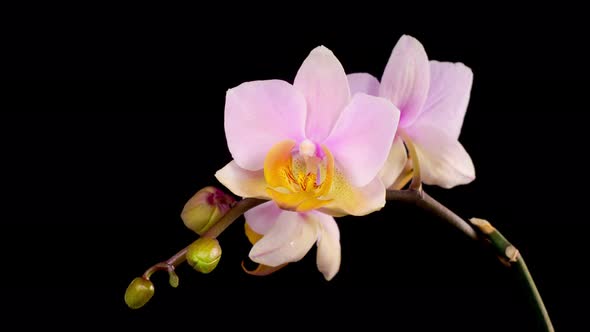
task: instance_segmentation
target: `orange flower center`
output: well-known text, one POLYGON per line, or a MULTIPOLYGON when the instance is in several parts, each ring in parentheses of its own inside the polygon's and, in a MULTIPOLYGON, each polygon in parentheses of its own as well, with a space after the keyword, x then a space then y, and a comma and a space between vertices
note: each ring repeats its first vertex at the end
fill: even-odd
POLYGON ((264 173, 266 181, 269 186, 266 190, 270 196, 282 209, 300 212, 304 212, 316 209, 328 204, 331 200, 324 197, 331 189, 334 174, 334 160, 332 154, 325 146, 321 146, 323 154, 321 157, 317 154, 315 144, 308 140, 303 141, 299 146, 298 151, 293 152, 297 142, 291 140, 285 140, 273 146, 267 155, 264 164, 264 173))

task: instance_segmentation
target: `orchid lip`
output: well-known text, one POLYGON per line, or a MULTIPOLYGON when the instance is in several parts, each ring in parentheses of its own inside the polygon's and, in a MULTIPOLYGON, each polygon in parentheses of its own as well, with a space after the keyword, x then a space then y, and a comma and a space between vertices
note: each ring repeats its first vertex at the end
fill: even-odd
POLYGON ((266 190, 268 194, 282 209, 300 212, 313 210, 328 204, 331 200, 324 197, 331 189, 334 173, 334 160, 331 153, 325 146, 320 146, 323 153, 323 158, 318 156, 316 144, 307 139, 299 144, 298 151, 295 151, 296 142, 292 140, 285 140, 273 146, 267 155, 264 166, 264 173, 268 186, 266 190))

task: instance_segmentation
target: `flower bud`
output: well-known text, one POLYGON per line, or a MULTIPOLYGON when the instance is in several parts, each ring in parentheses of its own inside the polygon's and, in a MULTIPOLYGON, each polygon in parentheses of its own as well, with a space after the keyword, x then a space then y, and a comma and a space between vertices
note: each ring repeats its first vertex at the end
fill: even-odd
POLYGON ((125 293, 124 299, 129 308, 134 309, 138 309, 145 305, 151 298, 154 293, 154 287, 153 283, 149 280, 145 279, 141 277, 136 277, 130 284, 127 289, 125 293))
POLYGON ((221 257, 222 251, 217 239, 202 237, 197 240, 190 245, 187 251, 186 257, 189 264, 196 270, 205 274, 209 273, 215 269, 221 257))
POLYGON ((190 229, 201 235, 214 225, 219 219, 221 219, 233 205, 236 201, 233 197, 214 187, 209 186, 200 190, 186 203, 182 212, 181 217, 185 225, 190 229))

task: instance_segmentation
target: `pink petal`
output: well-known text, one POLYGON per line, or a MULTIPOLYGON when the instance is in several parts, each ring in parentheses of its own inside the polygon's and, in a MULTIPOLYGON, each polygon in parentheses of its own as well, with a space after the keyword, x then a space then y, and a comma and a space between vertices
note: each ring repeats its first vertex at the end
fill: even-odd
POLYGON ((251 260, 258 263, 273 267, 286 263, 298 261, 303 258, 317 240, 318 228, 317 223, 300 213, 282 210, 274 224, 268 231, 261 240, 256 243, 251 250, 249 256, 251 260))
POLYGON ((328 136, 334 124, 340 116, 342 110, 347 104, 350 98, 350 94, 347 77, 341 64, 331 51, 325 47, 319 46, 313 50, 305 60, 299 70, 294 81, 294 86, 306 97, 308 109, 306 127, 307 138, 317 142, 322 141, 328 136))
POLYGON ((405 128, 413 123, 420 113, 427 97, 430 81, 429 65, 427 55, 421 43, 411 36, 403 35, 395 46, 385 69, 381 82, 379 93, 380 96, 387 98, 395 104, 401 112, 400 127, 405 128))
POLYGON ((376 177, 386 160, 393 141, 399 119, 399 112, 392 103, 383 98, 376 97, 361 93, 357 93, 343 112, 330 135, 324 143, 332 153, 335 160, 353 186, 361 187, 367 184, 376 177))
POLYGON ((365 93, 374 96, 378 96, 379 90, 379 81, 373 76, 367 73, 355 73, 347 75, 350 88, 351 97, 358 92, 365 93))
POLYGON ((278 80, 270 80, 266 81, 256 81, 244 83, 228 91, 226 96, 225 113, 225 131, 229 149, 237 165, 248 170, 256 171, 263 168, 264 159, 269 149, 275 144, 283 140, 289 139, 302 140, 304 136, 304 127, 306 115, 305 98, 291 84, 278 80))
POLYGON ((255 171, 248 171, 238 166, 235 161, 232 161, 224 167, 216 172, 215 176, 221 184, 222 184, 236 195, 242 197, 268 198, 266 191, 267 185, 264 176, 263 170, 255 171))
POLYGON ((385 188, 389 188, 401 174, 405 166, 408 159, 406 150, 403 142, 400 137, 396 137, 394 140, 387 159, 383 167, 379 173, 379 177, 384 184, 385 188))
POLYGON ((319 212, 314 212, 313 216, 319 222, 321 229, 317 244, 317 265, 320 272, 324 275, 325 279, 329 281, 335 276, 339 269, 341 261, 340 233, 336 222, 333 217, 319 212))
POLYGON ((282 211, 273 201, 269 201, 253 208, 245 212, 244 216, 248 224, 253 231, 257 233, 262 235, 266 234, 269 230, 274 224, 278 218, 282 211))
POLYGON ((415 125, 407 132, 416 147, 423 182, 430 185, 436 185, 445 188, 450 188, 459 185, 469 183, 475 179, 475 171, 473 163, 470 157, 458 140, 448 135, 442 130, 436 127, 423 125, 419 126, 415 125))
POLYGON ((457 63, 430 61, 430 67, 431 77, 429 93, 424 107, 424 111, 416 121, 416 123, 425 124, 429 124, 443 130, 448 135, 453 138, 458 139, 468 105, 473 79, 473 74, 470 68, 461 63, 457 63))

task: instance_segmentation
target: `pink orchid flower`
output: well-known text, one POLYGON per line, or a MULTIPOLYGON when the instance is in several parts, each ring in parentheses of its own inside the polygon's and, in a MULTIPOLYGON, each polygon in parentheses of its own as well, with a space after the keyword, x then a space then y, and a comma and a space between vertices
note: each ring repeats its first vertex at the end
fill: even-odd
POLYGON ((382 77, 381 83, 374 77, 366 73, 355 73, 348 76, 352 93, 361 92, 386 98, 393 102, 401 112, 398 131, 385 167, 381 172, 382 180, 387 187, 391 186, 401 173, 407 161, 407 155, 402 141, 413 144, 416 150, 421 171, 421 176, 424 183, 447 188, 469 183, 475 179, 474 166, 470 157, 458 139, 469 100, 473 77, 472 71, 462 63, 456 63, 429 61, 421 42, 412 37, 405 35, 400 38, 393 50, 382 77))
POLYGON ((339 230, 333 216, 364 215, 380 209, 385 205, 385 188, 378 175, 388 156, 399 120, 399 110, 388 100, 359 92, 351 98, 349 84, 342 65, 330 50, 321 46, 313 50, 303 63, 296 76, 293 84, 279 80, 254 81, 241 84, 227 92, 225 110, 225 129, 228 146, 233 158, 230 163, 216 173, 217 179, 235 194, 242 197, 258 197, 272 200, 247 211, 245 218, 250 229, 263 237, 254 244, 249 256, 255 262, 272 267, 301 260, 317 241, 317 266, 327 280, 333 278, 340 266, 340 253, 339 230))

